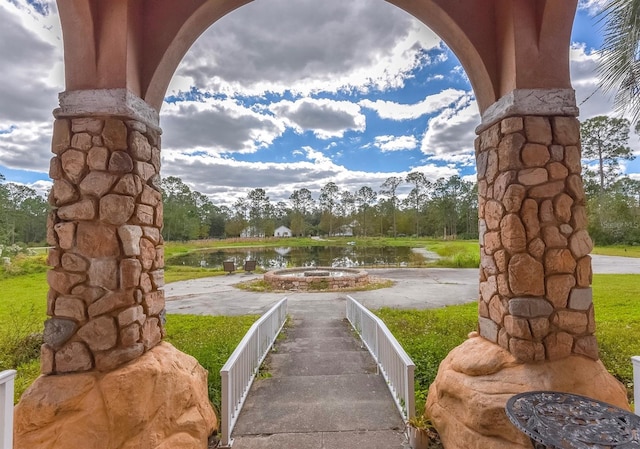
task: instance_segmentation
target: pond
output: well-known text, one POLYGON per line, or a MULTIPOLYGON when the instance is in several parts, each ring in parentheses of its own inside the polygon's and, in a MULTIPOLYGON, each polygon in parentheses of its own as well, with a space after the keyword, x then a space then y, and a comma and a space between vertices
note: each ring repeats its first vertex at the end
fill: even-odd
POLYGON ((423 265, 427 260, 423 254, 406 247, 367 247, 349 246, 345 247, 329 246, 308 246, 310 247, 246 248, 241 248, 206 250, 194 252, 186 255, 176 256, 167 260, 168 265, 204 266, 212 268, 222 267, 222 262, 228 260, 234 260, 237 266, 242 266, 243 260, 256 260, 258 266, 268 270, 277 268, 322 266, 329 267, 359 267, 410 266, 423 265))

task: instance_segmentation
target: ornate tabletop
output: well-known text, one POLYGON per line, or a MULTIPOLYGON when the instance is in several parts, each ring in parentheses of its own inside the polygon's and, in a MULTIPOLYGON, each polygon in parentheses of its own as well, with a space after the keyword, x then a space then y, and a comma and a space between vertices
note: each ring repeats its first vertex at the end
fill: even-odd
POLYGON ((640 449, 640 417, 615 406, 585 396, 549 391, 534 391, 518 394, 509 399, 506 405, 506 414, 513 424, 531 438, 535 448, 562 449, 640 449))

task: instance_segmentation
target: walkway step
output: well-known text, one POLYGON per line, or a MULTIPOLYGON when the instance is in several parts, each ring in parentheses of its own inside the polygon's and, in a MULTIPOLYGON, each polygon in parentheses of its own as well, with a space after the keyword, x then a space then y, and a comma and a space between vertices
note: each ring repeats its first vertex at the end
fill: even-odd
POLYGON ((383 449, 406 448, 403 435, 399 432, 379 431, 351 431, 347 432, 290 433, 267 435, 244 436, 236 437, 232 449, 383 449))
POLYGON ((403 422, 382 376, 376 374, 376 365, 368 352, 364 349, 344 317, 344 301, 329 300, 323 303, 313 302, 312 312, 299 310, 293 311, 293 326, 286 330, 286 339, 277 341, 276 348, 266 359, 267 371, 272 377, 257 379, 253 384, 233 432, 234 448, 271 449, 315 449, 346 448, 350 449, 369 448, 404 449, 403 422))
POLYGON ((375 374, 378 368, 368 352, 358 351, 343 351, 334 353, 326 352, 286 354, 274 353, 270 355, 268 370, 274 377, 301 376, 336 375, 345 374, 375 374), (341 358, 340 363, 334 363, 336 355, 341 358))

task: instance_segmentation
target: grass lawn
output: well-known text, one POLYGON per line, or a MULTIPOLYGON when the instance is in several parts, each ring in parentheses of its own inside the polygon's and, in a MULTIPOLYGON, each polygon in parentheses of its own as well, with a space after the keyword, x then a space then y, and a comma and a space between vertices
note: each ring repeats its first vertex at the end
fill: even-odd
MULTIPOLYGON (((450 350, 464 341, 470 331, 475 330, 477 318, 477 307, 476 302, 464 305, 446 307, 441 309, 423 310, 406 310, 382 309, 377 312, 416 364, 415 378, 416 382, 416 404, 423 406, 428 386, 433 382, 440 362, 450 350)), ((599 345, 601 360, 609 371, 628 388, 629 400, 633 400, 633 368, 629 357, 640 354, 640 275, 621 275, 603 274, 594 276, 593 287, 596 316, 596 335, 599 345)))
POLYGON ((617 246, 595 247, 591 253, 596 254, 614 256, 629 257, 633 257, 637 258, 640 257, 640 246, 625 246, 615 245, 617 246))
MULTIPOLYGON (((39 357, 43 326, 46 315, 46 300, 48 288, 46 281, 46 273, 42 271, 38 273, 0 278, 0 324, 0 371, 15 368, 18 372, 15 383, 15 401, 38 376, 40 372, 39 357)), ((220 380, 219 371, 225 362, 253 322, 258 318, 254 315, 237 317, 221 317, 182 315, 169 315, 167 321, 167 340, 179 349, 195 357, 209 372, 209 393, 211 401, 218 407, 220 403, 220 380)))
POLYGON ((609 371, 625 384, 629 388, 633 388, 633 376, 630 356, 640 355, 640 275, 611 275, 595 275, 593 279, 593 289, 596 320, 596 335, 598 339, 601 359, 609 371))
MULTIPOLYGON (((39 374, 39 349, 46 308, 47 285, 43 257, 23 260, 16 264, 16 272, 10 273, 0 270, 0 370, 12 368, 19 370, 16 382, 16 399, 39 374)), ((439 363, 451 349, 461 343, 476 325, 478 307, 474 303, 424 311, 403 311, 383 309, 378 312, 416 363, 416 389, 418 397, 424 399, 428 387, 435 376, 439 363)), ((593 284, 598 338, 602 360, 609 371, 631 389, 632 385, 632 367, 629 357, 640 354, 640 308, 637 303, 640 299, 640 275, 595 275, 593 284)), ((209 371, 210 395, 213 402, 219 405, 219 369, 256 317, 215 317, 180 315, 170 315, 167 322, 168 340, 178 348, 196 357, 209 371)), ((477 252, 477 241, 459 242, 424 241, 423 246, 446 257, 477 252)), ((210 276, 224 273, 204 268, 167 267, 166 278, 168 282, 210 276)), ((179 250, 194 250, 193 245, 182 245, 179 250)), ((417 239, 396 239, 405 242, 416 243, 417 239)))
POLYGON ((477 304, 473 303, 447 307, 439 309, 417 310, 401 310, 386 308, 381 309, 375 312, 384 322, 412 359, 416 366, 415 373, 416 411, 423 410, 429 386, 435 378, 440 363, 452 349, 466 340, 468 333, 476 328, 477 318, 477 304))
POLYGON ((231 317, 223 316, 169 315, 166 326, 167 334, 166 340, 182 351, 195 357, 204 368, 208 370, 208 381, 209 397, 217 410, 221 410, 221 385, 220 370, 235 348, 256 319, 258 315, 236 316, 231 317))

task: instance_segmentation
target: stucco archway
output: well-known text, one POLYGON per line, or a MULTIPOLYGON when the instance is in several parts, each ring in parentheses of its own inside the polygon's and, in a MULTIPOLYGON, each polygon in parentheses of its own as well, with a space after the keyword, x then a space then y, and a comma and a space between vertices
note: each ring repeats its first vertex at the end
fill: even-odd
MULTIPOLYGON (((244 0, 199 0, 177 4, 169 0, 149 0, 127 1, 106 4, 95 0, 75 0, 71 2, 58 2, 63 30, 66 69, 65 78, 67 91, 125 88, 159 112, 169 82, 182 58, 201 33, 223 16, 248 2, 244 0)), ((569 72, 569 42, 577 1, 556 2, 544 0, 517 2, 494 0, 475 2, 436 0, 392 0, 391 3, 413 15, 432 29, 446 42, 462 63, 471 81, 482 114, 499 99, 516 89, 566 89, 571 87, 569 72)))
MULTIPOLYGON (((569 75, 569 41, 577 0, 485 0, 481 1, 421 0, 392 0, 394 4, 418 18, 440 35, 460 60, 471 80, 482 116, 476 143, 482 259, 479 286, 479 337, 470 339, 483 363, 471 359, 450 368, 465 379, 489 377, 500 380, 496 373, 516 365, 542 379, 552 388, 564 368, 553 370, 545 363, 588 363, 581 376, 601 376, 600 384, 570 385, 564 388, 622 403, 626 400, 598 361, 591 295, 590 241, 587 231, 580 166, 580 138, 575 101, 569 75)), ((54 183, 48 239, 52 249, 46 339, 42 354, 42 373, 111 372, 155 349, 163 336, 164 304, 163 287, 162 204, 159 192, 160 146, 158 114, 168 84, 180 60, 200 34, 218 19, 246 2, 242 0, 123 0, 108 2, 97 0, 66 0, 58 2, 64 38, 66 91, 60 95, 60 108, 55 111, 51 172, 54 183)), ((503 391, 489 413, 455 391, 461 387, 437 380, 428 405, 448 447, 486 447, 477 432, 492 438, 496 426, 504 432, 504 417, 492 425, 509 391, 503 391), (452 418, 442 402, 449 396, 467 411, 466 422, 452 418)), ((512 432, 504 447, 527 443, 512 432)), ((526 376, 516 389, 538 384, 526 376)), ((17 436, 18 447, 28 441, 17 436)))

